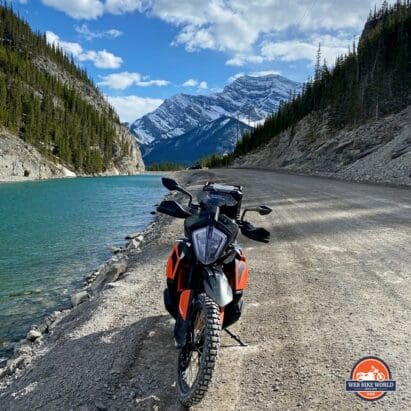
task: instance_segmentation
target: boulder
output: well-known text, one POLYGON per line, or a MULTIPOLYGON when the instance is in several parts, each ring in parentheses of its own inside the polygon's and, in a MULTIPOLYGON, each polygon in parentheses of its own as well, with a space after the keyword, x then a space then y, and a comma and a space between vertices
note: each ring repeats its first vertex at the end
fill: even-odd
POLYGON ((89 299, 90 296, 89 295, 87 291, 82 291, 72 295, 71 300, 72 306, 74 307, 80 304, 89 299))
POLYGON ((28 333, 26 337, 27 340, 33 342, 37 339, 41 337, 42 335, 42 334, 39 330, 35 329, 31 329, 28 333))
POLYGON ((140 242, 135 239, 133 239, 129 241, 127 245, 127 250, 134 250, 139 248, 140 244, 140 242))
POLYGON ((140 234, 140 232, 134 232, 136 233, 132 233, 126 236, 125 239, 127 240, 131 240, 139 236, 140 234))
POLYGON ((99 274, 91 285, 91 289, 93 293, 101 291, 107 283, 112 283, 118 280, 121 274, 123 274, 127 269, 127 263, 124 259, 107 264, 104 268, 102 268, 99 274))

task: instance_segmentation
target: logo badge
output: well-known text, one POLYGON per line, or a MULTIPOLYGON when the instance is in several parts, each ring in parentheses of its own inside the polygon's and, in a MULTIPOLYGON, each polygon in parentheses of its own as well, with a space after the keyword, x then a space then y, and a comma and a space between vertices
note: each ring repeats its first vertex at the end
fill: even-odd
POLYGON ((396 381, 392 380, 392 378, 390 370, 386 363, 377 357, 369 356, 362 359, 355 364, 350 375, 350 380, 346 380, 346 392, 354 392, 361 398, 368 401, 375 401, 381 399, 388 391, 396 391, 396 381))

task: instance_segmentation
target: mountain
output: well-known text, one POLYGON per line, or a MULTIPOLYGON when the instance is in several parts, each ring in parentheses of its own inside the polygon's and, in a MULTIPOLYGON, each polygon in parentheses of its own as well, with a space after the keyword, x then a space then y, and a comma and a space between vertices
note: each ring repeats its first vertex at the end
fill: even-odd
POLYGON ((218 93, 207 95, 195 95, 179 94, 165 100, 159 108, 137 120, 131 125, 130 129, 137 137, 138 142, 142 144, 148 144, 182 135, 198 127, 224 116, 240 119, 244 121, 260 121, 278 109, 280 102, 289 99, 291 90, 300 90, 300 84, 278 75, 269 75, 256 77, 247 75, 238 78, 218 93))
POLYGON ((83 70, 74 64, 74 60, 58 48, 48 44, 44 35, 33 32, 28 24, 15 15, 11 8, 0 4, 0 139, 9 148, 0 152, 0 177, 11 177, 34 176, 38 178, 77 174, 133 174, 145 168, 140 151, 135 139, 128 129, 120 124, 118 116, 83 70), (21 150, 21 142, 25 144, 21 150))
POLYGON ((195 163, 201 156, 208 156, 216 152, 221 153, 231 152, 237 141, 237 134, 240 138, 244 132, 251 130, 249 126, 231 117, 223 116, 196 128, 180 136, 165 140, 161 140, 147 146, 143 146, 143 155, 147 164, 163 163, 165 160, 187 165, 195 163))

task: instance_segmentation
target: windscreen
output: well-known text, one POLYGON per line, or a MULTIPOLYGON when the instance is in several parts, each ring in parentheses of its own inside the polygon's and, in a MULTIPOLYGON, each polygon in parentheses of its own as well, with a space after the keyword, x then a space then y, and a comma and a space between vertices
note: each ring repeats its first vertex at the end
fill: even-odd
POLYGON ((222 207, 224 206, 233 207, 237 205, 236 199, 229 193, 213 191, 201 191, 198 196, 198 201, 203 204, 210 206, 215 206, 222 207))

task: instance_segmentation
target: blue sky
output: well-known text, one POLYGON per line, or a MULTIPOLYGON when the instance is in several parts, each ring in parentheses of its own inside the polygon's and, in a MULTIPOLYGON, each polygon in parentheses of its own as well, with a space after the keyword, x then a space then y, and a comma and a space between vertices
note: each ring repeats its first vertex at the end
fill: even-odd
POLYGON ((209 0, 13 0, 13 7, 27 20, 34 30, 46 32, 49 42, 56 43, 74 56, 78 64, 86 68, 90 75, 117 110, 122 120, 130 122, 157 107, 167 97, 182 92, 192 94, 214 92, 220 90, 231 80, 242 73, 256 75, 267 72, 277 73, 296 81, 304 81, 311 75, 317 47, 320 42, 323 56, 331 66, 337 55, 344 53, 360 33, 370 9, 374 7, 375 2, 367 0, 209 0))

